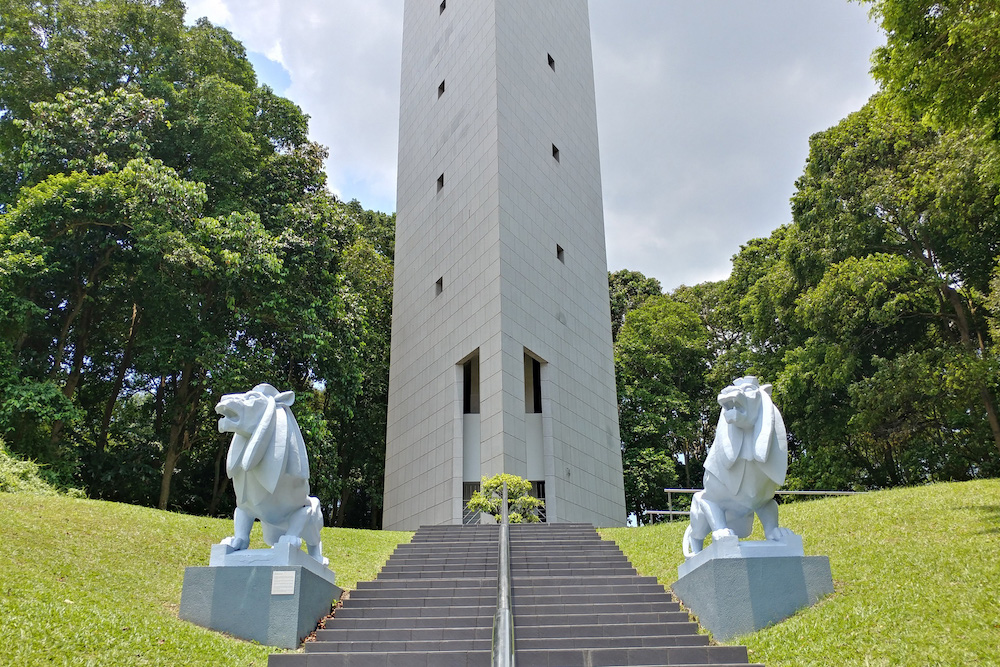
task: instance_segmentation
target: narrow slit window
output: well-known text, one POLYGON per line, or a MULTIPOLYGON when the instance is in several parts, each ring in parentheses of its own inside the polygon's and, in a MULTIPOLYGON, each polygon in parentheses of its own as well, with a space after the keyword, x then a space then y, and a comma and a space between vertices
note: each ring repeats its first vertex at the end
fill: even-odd
POLYGON ((439 192, 443 189, 444 185, 444 174, 442 173, 437 179, 437 192, 439 192))
POLYGON ((443 277, 439 277, 435 284, 435 296, 440 295, 443 290, 443 277))
POLYGON ((556 247, 556 254, 557 258, 560 262, 565 263, 564 249, 561 245, 557 244, 556 247))
POLYGON ((442 81, 438 87, 438 98, 442 97, 445 91, 445 82, 443 79, 442 81))
POLYGON ((555 60, 552 56, 551 54, 547 54, 547 58, 549 67, 554 71, 555 71, 555 60))
POLYGON ((525 384, 525 412, 529 414, 540 414, 542 410, 541 381, 541 363, 526 352, 524 356, 525 384))
POLYGON ((477 355, 463 364, 463 414, 480 414, 480 389, 479 366, 479 359, 477 355))
POLYGON ((446 0, 442 0, 439 6, 439 14, 443 14, 446 8, 446 0))
POLYGON ((558 148, 557 148, 555 144, 552 144, 552 156, 558 163, 560 160, 560 152, 558 148))

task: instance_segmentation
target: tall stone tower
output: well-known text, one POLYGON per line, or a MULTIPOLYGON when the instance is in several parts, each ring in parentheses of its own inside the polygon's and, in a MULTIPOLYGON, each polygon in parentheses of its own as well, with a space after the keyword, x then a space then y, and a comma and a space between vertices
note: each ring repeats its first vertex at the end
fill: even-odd
POLYGON ((546 502, 547 521, 623 525, 626 519, 614 373, 590 29, 587 0, 406 0, 404 14, 394 291, 383 527, 413 530, 420 525, 462 523, 464 503, 483 477, 505 471, 529 479, 546 502))

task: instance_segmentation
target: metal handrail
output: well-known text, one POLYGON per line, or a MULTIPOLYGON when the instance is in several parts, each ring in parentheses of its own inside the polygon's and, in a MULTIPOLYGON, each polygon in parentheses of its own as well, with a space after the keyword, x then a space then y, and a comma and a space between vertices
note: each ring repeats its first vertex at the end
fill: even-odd
POLYGON ((499 541, 498 582, 497 608, 494 618, 491 657, 491 667, 515 667, 513 625, 511 605, 511 586, 509 540, 508 497, 506 481, 503 485, 501 517, 499 541))
MULTIPOLYGON (((668 496, 668 510, 644 510, 642 514, 647 515, 669 516, 669 521, 672 521, 674 516, 689 516, 691 512, 682 510, 673 510, 672 501, 672 497, 673 493, 694 494, 702 489, 666 488, 664 490, 668 496)), ((849 491, 807 490, 777 490, 774 495, 808 495, 825 496, 848 495, 862 494, 867 492, 849 491)))

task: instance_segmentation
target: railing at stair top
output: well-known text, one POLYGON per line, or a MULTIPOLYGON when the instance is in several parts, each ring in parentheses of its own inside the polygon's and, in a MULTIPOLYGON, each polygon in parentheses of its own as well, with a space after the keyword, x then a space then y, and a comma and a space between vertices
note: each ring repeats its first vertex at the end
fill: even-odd
MULTIPOLYGON (((673 517, 678 516, 689 516, 691 511, 681 510, 673 510, 672 497, 673 493, 686 494, 693 494, 702 489, 666 488, 663 490, 667 493, 668 503, 668 510, 644 510, 643 514, 649 516, 667 516, 669 521, 673 521, 673 517)), ((777 490, 774 495, 800 495, 823 496, 850 495, 862 494, 866 492, 848 491, 818 490, 777 490)))
POLYGON ((507 486, 504 481, 502 494, 501 521, 499 528, 499 552, 497 609, 494 617, 491 658, 491 667, 515 667, 513 627, 511 604, 511 584, 509 538, 508 501, 507 486))

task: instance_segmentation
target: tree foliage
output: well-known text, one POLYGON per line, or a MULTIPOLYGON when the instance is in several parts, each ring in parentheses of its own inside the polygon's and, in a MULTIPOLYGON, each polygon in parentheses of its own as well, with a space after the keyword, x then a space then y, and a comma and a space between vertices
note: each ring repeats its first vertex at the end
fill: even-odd
POLYGON ((539 512, 544 506, 544 502, 530 495, 531 489, 531 482, 512 474, 502 473, 488 478, 483 476, 479 490, 474 491, 467 505, 468 510, 475 512, 484 512, 493 516, 498 522, 502 521, 504 484, 506 484, 508 523, 534 523, 540 521, 539 512))
POLYGON ((311 454, 320 461, 313 481, 329 521, 378 525, 385 421, 376 408, 386 385, 387 325, 390 306, 393 218, 341 202, 327 191, 323 166, 327 150, 308 140, 308 119, 296 105, 258 84, 242 45, 225 30, 206 21, 185 27, 179 0, 0 0, 0 429, 13 451, 44 463, 63 485, 82 485, 92 496, 211 513, 232 509, 223 464, 227 441, 215 431, 213 407, 220 395, 265 382, 298 392, 297 413, 311 454))
MULTIPOLYGON (((875 52, 873 70, 883 89, 862 108, 810 139, 809 157, 792 199, 792 221, 765 238, 749 240, 735 257, 728 281, 678 289, 669 297, 692 306, 707 330, 704 386, 684 382, 685 374, 659 360, 680 364, 685 354, 663 345, 661 334, 647 324, 639 336, 629 334, 630 319, 641 307, 626 315, 615 339, 626 468, 638 476, 642 458, 654 445, 642 438, 655 433, 675 464, 688 461, 676 448, 683 436, 665 425, 679 415, 674 405, 693 405, 698 391, 710 395, 733 378, 748 373, 771 380, 791 438, 788 485, 794 488, 871 488, 1000 474, 1000 431, 996 337, 1000 329, 1000 94, 995 84, 1000 68, 1000 14, 990 4, 966 1, 864 0, 887 33, 887 44, 875 52)), ((669 329, 679 338, 689 329, 676 320, 669 329)))
POLYGON ((898 97, 910 111, 934 124, 956 129, 971 126, 985 126, 995 133, 1000 130, 1000 89, 996 86, 1000 73, 1000 15, 992 3, 975 0, 861 0, 870 6, 871 15, 878 20, 887 36, 887 43, 873 54, 873 72, 886 91, 898 97))

